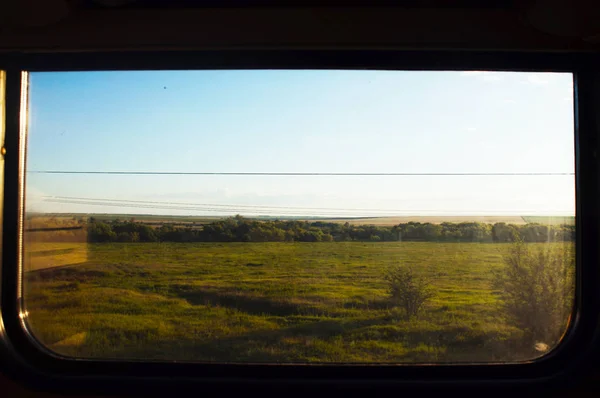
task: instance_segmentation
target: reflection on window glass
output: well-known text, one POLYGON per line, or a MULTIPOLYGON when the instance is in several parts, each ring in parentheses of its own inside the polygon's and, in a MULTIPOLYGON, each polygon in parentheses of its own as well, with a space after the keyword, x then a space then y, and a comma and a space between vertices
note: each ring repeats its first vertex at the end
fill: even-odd
POLYGON ((575 203, 572 74, 545 73, 356 71, 268 71, 61 72, 31 74, 24 255, 24 294, 28 324, 37 340, 58 354, 86 358, 131 358, 220 362, 395 363, 493 362, 530 360, 547 354, 558 345, 568 326, 574 300, 575 203))

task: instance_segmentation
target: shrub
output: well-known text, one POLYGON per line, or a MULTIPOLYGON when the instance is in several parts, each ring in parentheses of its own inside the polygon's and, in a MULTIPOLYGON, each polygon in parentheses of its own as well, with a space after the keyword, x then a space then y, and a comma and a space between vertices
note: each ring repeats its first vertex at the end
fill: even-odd
POLYGON ((122 232, 117 235, 117 241, 120 242, 132 242, 132 235, 126 232, 122 232))
POLYGON ((494 288, 499 290, 499 294, 503 300, 503 308, 510 321, 524 332, 526 342, 532 346, 538 342, 550 347, 558 343, 566 329, 572 309, 574 296, 574 282, 575 260, 573 245, 569 244, 561 244, 537 246, 517 241, 504 257, 505 267, 502 271, 496 274, 494 280, 494 288))
POLYGON ((388 289, 390 296, 393 305, 401 307, 405 310, 406 318, 409 319, 413 316, 417 316, 424 306, 434 295, 431 287, 426 278, 416 275, 414 271, 411 267, 401 266, 397 266, 390 271, 386 276, 386 280, 388 284, 388 289))
POLYGON ((140 240, 140 234, 137 232, 132 232, 131 235, 131 242, 139 242, 140 240))

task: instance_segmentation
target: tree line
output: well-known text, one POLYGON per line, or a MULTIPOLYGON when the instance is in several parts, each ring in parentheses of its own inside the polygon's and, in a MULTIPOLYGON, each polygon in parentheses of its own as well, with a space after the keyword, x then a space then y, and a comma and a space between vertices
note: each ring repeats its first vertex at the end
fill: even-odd
POLYGON ((236 216, 206 224, 200 227, 188 226, 176 226, 165 223, 157 229, 133 220, 125 221, 118 220, 101 222, 91 218, 88 224, 88 240, 92 242, 321 242, 344 241, 412 241, 435 242, 518 242, 575 241, 575 227, 571 225, 546 225, 535 223, 520 225, 502 223, 490 224, 474 222, 451 223, 447 222, 439 224, 411 222, 390 226, 356 225, 316 221, 312 222, 292 220, 259 221, 236 216))

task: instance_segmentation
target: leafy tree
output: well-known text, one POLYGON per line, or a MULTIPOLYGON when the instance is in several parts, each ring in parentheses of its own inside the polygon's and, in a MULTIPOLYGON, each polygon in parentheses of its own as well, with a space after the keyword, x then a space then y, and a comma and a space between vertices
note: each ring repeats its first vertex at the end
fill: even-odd
POLYGON ((132 235, 126 232, 120 232, 117 236, 117 241, 120 242, 132 242, 132 235))
MULTIPOLYGON (((531 224, 520 226, 497 223, 492 226, 488 224, 474 222, 466 223, 451 223, 447 222, 440 224, 409 222, 390 227, 367 225, 354 225, 320 221, 310 222, 294 220, 284 220, 262 221, 246 219, 240 216, 236 216, 204 225, 200 228, 179 225, 172 223, 162 224, 158 229, 140 222, 115 220, 111 222, 100 222, 91 218, 88 224, 89 239, 93 242, 107 242, 116 241, 118 236, 124 233, 129 235, 133 241, 146 242, 166 241, 177 242, 300 242, 359 241, 400 241, 495 242, 510 242, 521 239, 527 242, 539 242, 574 241, 576 228, 572 225, 562 225, 554 226, 531 224)), ((124 234, 119 240, 125 240, 124 234)))
POLYGON ((429 223, 425 223, 423 227, 424 231, 424 238, 429 241, 434 241, 438 240, 441 236, 442 232, 442 226, 440 225, 433 224, 429 223))
POLYGON ((494 288, 498 290, 503 302, 503 308, 510 321, 517 327, 523 331, 528 344, 543 343, 549 346, 554 346, 559 341, 565 330, 571 313, 574 300, 574 282, 575 260, 573 245, 565 244, 534 246, 518 240, 510 249, 504 258, 505 268, 495 275, 494 288))
POLYGON ((504 222, 500 222, 493 225, 492 230, 492 238, 494 242, 513 242, 518 239, 519 233, 517 229, 514 225, 508 225, 504 222))
POLYGON ((332 235, 328 233, 322 235, 322 241, 325 242, 330 242, 334 241, 334 239, 332 235))
POLYGON ((111 242, 116 240, 117 235, 112 229, 110 225, 105 223, 99 222, 95 222, 90 224, 88 232, 89 240, 92 242, 111 242))
POLYGON ((285 241, 289 242, 293 242, 295 240, 296 236, 294 231, 287 229, 289 230, 285 230, 285 241))
POLYGON ((139 233, 139 235, 140 241, 145 242, 154 242, 158 241, 158 238, 154 230, 154 229, 149 226, 145 225, 139 225, 137 232, 139 233))
POLYGON ((390 271, 385 278, 388 284, 388 291, 390 295, 391 301, 395 306, 400 306, 405 310, 406 318, 409 319, 413 316, 417 316, 424 306, 434 295, 433 291, 428 281, 423 276, 417 276, 411 267, 403 266, 397 266, 390 271))
POLYGON ((523 241, 528 242, 548 242, 548 230, 547 226, 543 225, 535 224, 528 224, 520 228, 520 234, 523 241))

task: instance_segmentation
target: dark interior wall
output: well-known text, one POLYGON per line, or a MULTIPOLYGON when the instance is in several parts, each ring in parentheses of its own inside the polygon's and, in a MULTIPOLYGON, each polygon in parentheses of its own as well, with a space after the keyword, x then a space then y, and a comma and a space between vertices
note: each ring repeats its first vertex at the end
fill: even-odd
POLYGON ((384 48, 470 49, 587 51, 600 49, 600 28, 597 22, 600 15, 600 3, 581 0, 506 1, 504 6, 474 8, 465 6, 434 8, 435 3, 452 4, 448 1, 407 2, 411 7, 266 7, 185 9, 85 8, 80 1, 54 0, 4 0, 0 5, 0 51, 51 50, 165 49, 240 48, 384 48), (413 6, 420 3, 428 6, 413 6))
MULTIPOLYGON (((0 0, 0 52, 120 50, 236 48, 356 48, 435 49, 533 50, 558 51, 600 51, 599 2, 569 1, 525 1, 516 6, 477 8, 433 8, 431 0, 428 7, 351 7, 347 8, 319 7, 196 9, 84 9, 80 1, 50 0, 0 0), (545 2, 546 7, 532 7, 545 2)), ((50 394, 40 394, 17 385, 0 375, 0 395, 8 397, 59 396, 50 394)), ((566 391, 558 396, 598 396, 595 387, 600 380, 600 374, 578 390, 566 391)))

